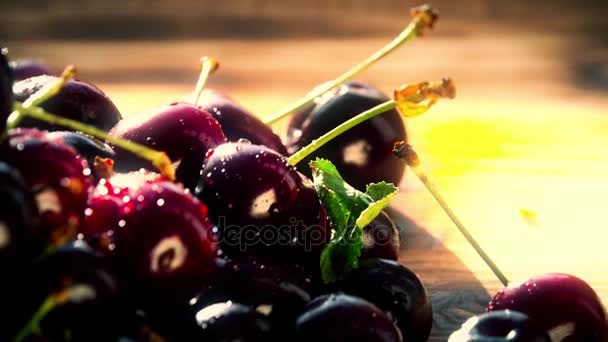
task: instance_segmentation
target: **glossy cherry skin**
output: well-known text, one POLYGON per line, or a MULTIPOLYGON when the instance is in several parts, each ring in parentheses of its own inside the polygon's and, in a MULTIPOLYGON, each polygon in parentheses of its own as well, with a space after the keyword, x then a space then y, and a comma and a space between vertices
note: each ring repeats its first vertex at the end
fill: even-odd
POLYGON ((117 174, 109 179, 100 181, 89 199, 89 205, 86 211, 87 219, 83 228, 84 238, 105 234, 109 241, 108 252, 113 255, 129 280, 132 294, 140 303, 161 306, 166 302, 175 302, 190 299, 216 269, 217 246, 215 238, 215 228, 207 217, 207 208, 187 192, 181 185, 137 173, 117 174))
POLYGON ((472 317, 466 321, 459 330, 450 335, 448 342, 551 342, 549 336, 523 313, 509 310, 501 310, 472 317))
POLYGON ((206 89, 202 91, 199 103, 201 107, 211 113, 220 124, 228 140, 234 142, 240 139, 245 139, 256 145, 262 145, 274 150, 283 155, 287 155, 287 150, 278 136, 273 132, 271 128, 232 99, 216 90, 206 89))
POLYGON ((260 342, 273 340, 272 325, 269 319, 264 315, 256 311, 255 308, 230 301, 216 303, 196 309, 194 316, 199 329, 196 335, 202 341, 227 341, 260 342))
POLYGON ((358 269, 354 270, 342 281, 337 285, 338 289, 348 294, 361 297, 371 302, 388 314, 399 328, 405 341, 427 341, 432 325, 432 309, 429 296, 421 281, 414 272, 394 261, 383 259, 371 259, 361 261, 358 269))
POLYGON ((399 331, 387 316, 377 307, 363 299, 343 294, 334 294, 319 297, 307 305, 306 309, 297 319, 295 326, 295 341, 335 342, 342 341, 398 342, 403 340, 399 331))
POLYGON ((240 256, 225 261, 215 278, 199 292, 195 299, 197 307, 205 306, 220 302, 230 301, 250 306, 264 312, 267 317, 273 324, 276 333, 286 333, 296 317, 310 300, 311 295, 318 285, 316 275, 312 274, 309 269, 297 264, 283 262, 274 258, 263 258, 247 256, 240 256))
POLYGON ((7 139, 0 144, 0 155, 3 160, 17 169, 25 180, 30 190, 34 193, 42 221, 41 229, 48 238, 50 244, 61 244, 65 242, 65 238, 73 237, 77 228, 83 219, 88 193, 92 185, 91 171, 85 159, 78 155, 74 149, 68 145, 49 138, 46 133, 35 129, 17 129, 9 131, 7 139))
MULTIPOLYGON (((88 124, 96 127, 102 130, 107 131, 113 127, 122 117, 119 111, 109 98, 98 88, 92 84, 83 81, 75 80, 71 80, 65 84, 57 94, 43 103, 41 107, 51 113, 88 124)), ((26 100, 43 87, 49 84, 56 82, 58 78, 54 76, 44 75, 23 80, 15 83, 13 89, 16 100, 22 102, 26 100)), ((64 127, 50 124, 26 117, 20 124, 20 127, 33 127, 46 130, 65 130, 64 127)))
MULTIPOLYGON (((111 135, 132 141, 166 153, 173 162, 181 162, 176 172, 178 180, 189 188, 193 188, 199 177, 199 172, 207 151, 225 142, 226 139, 218 122, 206 111, 192 104, 175 102, 169 105, 156 108, 146 112, 130 116, 122 120, 113 127, 110 133, 111 135)), ((116 155, 116 170, 136 170, 140 168, 153 169, 148 162, 138 158, 131 153, 115 147, 116 155)))
POLYGON ((13 73, 9 66, 8 58, 6 49, 0 48, 0 131, 3 132, 6 127, 6 121, 8 117, 12 111, 13 103, 13 94, 12 90, 13 84, 13 73))
MULTIPOLYGON (((406 141, 407 137, 403 121, 399 113, 394 109, 361 124, 336 138, 311 155, 304 163, 317 157, 321 157, 332 161, 337 167, 344 179, 351 185, 360 190, 365 190, 365 186, 370 183, 384 181, 397 184, 401 181, 405 167, 404 163, 396 158, 392 153, 391 148, 396 141, 406 141)), ((286 141, 289 153, 292 154, 345 121, 390 99, 375 87, 359 82, 349 82, 323 98, 319 99, 317 105, 308 113, 303 112, 296 115, 289 125, 286 141)))
POLYGON ((53 71, 51 67, 47 64, 43 62, 29 59, 18 59, 10 62, 10 68, 12 69, 15 81, 19 81, 27 79, 33 77, 45 75, 56 75, 53 71))
POLYGON ((23 313, 24 321, 10 326, 19 329, 25 326, 25 324, 46 300, 52 299, 55 303, 39 324, 40 331, 31 335, 27 341, 64 341, 68 335, 72 341, 109 341, 117 338, 121 330, 126 310, 121 285, 105 258, 95 253, 81 241, 69 244, 43 257, 33 266, 22 284, 20 295, 11 303, 13 311, 18 314, 23 313))
POLYGON ((0 286, 1 293, 14 273, 21 272, 32 260, 44 251, 39 229, 40 220, 36 203, 34 197, 19 172, 9 165, 0 160, 0 269, 6 280, 0 286))
POLYGON ((210 153, 200 173, 201 177, 195 190, 195 196, 208 205, 211 220, 218 225, 223 250, 230 255, 235 254, 265 255, 296 260, 304 260, 318 265, 318 257, 321 249, 327 242, 330 235, 324 212, 311 182, 287 162, 286 158, 268 147, 240 142, 223 144, 210 153))
POLYGON ((399 232, 394 222, 386 212, 382 211, 374 220, 363 229, 363 237, 362 235, 363 246, 360 258, 362 260, 366 259, 379 258, 387 259, 397 261, 399 257, 400 241, 399 232))
POLYGON ((486 310, 491 311, 508 309, 524 313, 539 326, 551 335, 557 331, 568 332, 566 341, 605 341, 608 336, 605 311, 599 298, 592 288, 581 279, 567 274, 551 273, 533 277, 522 283, 512 284, 497 293, 488 305, 486 310))
POLYGON ((96 157, 115 159, 115 153, 112 148, 95 138, 79 132, 67 131, 48 132, 46 136, 50 139, 60 143, 66 144, 74 148, 79 155, 86 159, 88 164, 90 167, 92 175, 96 184, 99 178, 94 167, 94 162, 96 157))

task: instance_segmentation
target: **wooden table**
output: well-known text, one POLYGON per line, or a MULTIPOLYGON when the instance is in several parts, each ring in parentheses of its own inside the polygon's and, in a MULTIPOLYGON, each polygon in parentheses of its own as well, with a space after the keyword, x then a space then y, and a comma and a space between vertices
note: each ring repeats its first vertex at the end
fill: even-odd
MULTIPOLYGON (((454 210, 511 280, 521 280, 534 274, 549 272, 568 272, 582 277, 594 287, 604 301, 608 303, 607 195, 608 191, 608 103, 605 94, 584 92, 569 85, 570 75, 565 61, 557 57, 564 47, 563 38, 531 35, 497 37, 495 32, 484 35, 430 39, 405 48, 361 76, 388 91, 401 83, 450 75, 456 79, 459 91, 456 101, 439 103, 428 115, 407 121, 412 143, 454 210)), ((263 116, 294 100, 318 83, 331 78, 385 42, 387 37, 354 40, 252 41, 221 41, 146 43, 51 43, 41 50, 39 45, 26 42, 13 48, 17 54, 42 56, 58 65, 76 61, 85 76, 98 81, 125 114, 181 98, 189 92, 195 80, 194 63, 201 54, 213 55, 222 61, 222 68, 209 84, 228 92, 249 108, 263 116)), ((404 243, 400 261, 418 273, 432 294, 435 315, 432 341, 442 341, 468 317, 481 311, 500 284, 458 232, 416 178, 409 171, 400 185, 401 190, 392 203, 391 212, 403 230, 404 243)))

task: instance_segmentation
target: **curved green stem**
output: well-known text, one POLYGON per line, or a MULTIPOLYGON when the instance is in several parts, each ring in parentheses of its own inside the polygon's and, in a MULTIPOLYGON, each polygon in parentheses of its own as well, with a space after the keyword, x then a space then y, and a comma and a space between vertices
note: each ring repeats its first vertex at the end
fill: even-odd
POLYGON ((40 330, 40 323, 44 318, 58 303, 55 295, 50 295, 52 296, 47 297, 25 326, 21 329, 17 335, 13 340, 13 342, 22 342, 29 336, 36 333, 40 330))
POLYGON ((480 256, 492 271, 502 284, 506 287, 509 283, 508 279, 491 258, 483 249, 479 243, 475 239, 466 227, 451 209, 441 194, 438 189, 430 179, 421 166, 418 156, 411 146, 401 142, 396 144, 394 151, 397 156, 404 160, 424 185, 455 225, 460 232, 480 256))
POLYGON ((352 128, 353 127, 365 121, 383 113, 389 110, 394 109, 397 105, 396 101, 392 100, 389 100, 346 121, 325 134, 319 138, 314 140, 308 145, 298 151, 288 158, 288 162, 294 166, 321 147, 336 137, 352 128))
MULTIPOLYGON (((72 65, 67 65, 59 79, 55 82, 42 88, 28 98, 22 105, 22 107, 26 108, 38 106, 57 94, 65 84, 74 78, 76 73, 76 68, 72 65)), ((21 112, 14 107, 14 111, 8 117, 5 131, 2 136, 2 141, 7 135, 8 130, 18 127, 24 117, 21 112)))
POLYGON ((23 106, 27 107, 34 106, 38 106, 57 94, 61 89, 64 85, 74 78, 76 73, 76 69, 74 65, 68 65, 64 70, 61 75, 59 79, 55 82, 41 89, 28 98, 27 100, 23 102, 23 106))
POLYGON ((317 97, 337 87, 351 79, 405 43, 421 35, 427 27, 431 29, 437 19, 437 15, 427 4, 413 9, 411 12, 414 18, 408 26, 394 39, 382 48, 371 55, 366 59, 333 80, 322 85, 314 89, 302 98, 264 119, 264 123, 271 125, 290 114, 303 108, 317 97))
POLYGON ((17 112, 25 116, 29 116, 33 118, 53 124, 69 128, 73 130, 82 132, 97 138, 108 141, 117 146, 123 149, 133 153, 151 162, 160 172, 164 177, 170 180, 175 180, 175 173, 170 160, 164 152, 157 151, 143 145, 139 144, 123 139, 112 136, 106 132, 81 122, 69 119, 46 112, 44 109, 37 107, 24 107, 23 104, 16 102, 14 105, 17 112))
POLYGON ((450 78, 445 78, 438 82, 428 82, 428 81, 403 85, 394 91, 394 100, 390 100, 368 110, 344 122, 319 138, 312 141, 309 145, 305 146, 288 158, 288 162, 294 166, 321 147, 336 137, 363 122, 392 109, 397 109, 403 118, 409 118, 418 116, 426 112, 441 98, 453 98, 455 95, 455 87, 453 82, 450 78))

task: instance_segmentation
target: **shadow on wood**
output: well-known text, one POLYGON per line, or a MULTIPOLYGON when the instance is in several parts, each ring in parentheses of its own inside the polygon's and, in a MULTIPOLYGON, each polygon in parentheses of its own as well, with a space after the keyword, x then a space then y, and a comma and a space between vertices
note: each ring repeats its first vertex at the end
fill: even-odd
POLYGON ((400 255, 400 262, 417 273, 430 293, 433 307, 433 328, 429 341, 446 341, 449 335, 460 327, 463 322, 473 315, 481 313, 491 298, 477 278, 466 267, 461 260, 444 246, 441 241, 434 237, 410 218, 391 208, 387 208, 387 212, 399 228, 402 245, 400 255))

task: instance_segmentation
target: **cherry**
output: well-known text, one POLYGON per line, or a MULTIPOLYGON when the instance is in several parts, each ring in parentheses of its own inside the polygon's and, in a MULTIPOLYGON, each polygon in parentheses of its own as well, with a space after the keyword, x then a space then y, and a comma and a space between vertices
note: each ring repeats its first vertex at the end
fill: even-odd
POLYGON ((232 99, 218 91, 204 88, 209 77, 213 73, 219 68, 219 62, 215 59, 211 57, 203 57, 201 60, 201 71, 193 96, 192 102, 196 105, 209 112, 220 124, 224 133, 229 141, 237 141, 241 139, 245 139, 255 144, 263 145, 285 155, 287 152, 279 137, 268 126, 237 103, 232 99))
POLYGON ((199 101, 199 105, 213 115, 213 116, 220 124, 224 133, 229 141, 237 141, 240 139, 246 139, 257 145, 263 145, 272 149, 284 155, 287 155, 287 150, 278 136, 273 132, 271 128, 241 106, 232 99, 217 91, 209 89, 205 89, 201 93, 199 101))
POLYGON ((305 311, 297 318, 295 326, 295 341, 333 342, 342 341, 365 341, 376 342, 393 341, 397 342, 403 340, 399 331, 391 321, 382 311, 372 304, 360 298, 342 294, 333 294, 319 297, 308 304, 305 311))
POLYGON ((318 254, 330 237, 323 210, 312 184, 309 180, 296 171, 281 154, 267 147, 244 142, 223 144, 208 153, 208 157, 200 172, 201 176, 195 190, 195 196, 208 205, 211 220, 219 226, 222 248, 227 252, 234 254, 247 253, 257 255, 269 255, 296 258, 318 262, 318 254))
POLYGON ((36 263, 30 271, 26 281, 22 285, 23 294, 10 303, 14 312, 28 312, 29 323, 22 325, 23 329, 15 336, 14 341, 32 340, 37 341, 63 341, 67 338, 74 341, 108 341, 117 338, 122 326, 124 307, 123 294, 120 283, 104 258, 93 252, 81 240, 67 245, 45 256, 36 263))
POLYGON ((48 137, 46 132, 39 131, 35 129, 17 129, 8 131, 8 136, 0 145, 0 154, 3 160, 18 170, 23 177, 30 190, 34 193, 42 221, 43 236, 47 236, 51 245, 61 245, 68 239, 73 237, 77 228, 83 219, 83 215, 89 191, 92 185, 91 172, 86 161, 81 157, 69 146, 48 137))
MULTIPOLYGON (((61 89, 57 94, 42 103, 40 107, 50 112, 97 127, 102 130, 107 131, 115 125, 122 118, 120 113, 111 101, 100 89, 89 83, 83 81, 73 80, 69 80, 61 89)), ((25 101, 38 91, 59 81, 59 77, 43 75, 16 82, 13 88, 15 99, 21 102, 25 101)), ((19 125, 22 127, 34 127, 49 130, 60 130, 65 128, 28 117, 22 120, 19 125)))
POLYGON ((229 259, 225 259, 214 279, 197 294, 197 302, 214 303, 212 302, 231 300, 244 304, 257 306, 264 305, 269 306, 268 310, 272 312, 289 310, 293 312, 302 308, 311 298, 311 294, 315 286, 315 276, 306 268, 298 264, 286 263, 274 259, 251 256, 237 256, 229 259))
POLYGON ((67 144, 76 150, 79 155, 87 160, 88 165, 91 167, 92 174, 96 182, 100 179, 94 166, 96 157, 113 159, 115 157, 115 153, 111 147, 96 138, 89 136, 80 132, 68 131, 56 131, 47 133, 48 138, 59 143, 67 144))
POLYGON ((361 297, 377 306, 388 314, 399 328, 405 341, 427 341, 432 325, 432 309, 429 296, 421 281, 414 272, 394 261, 382 259, 361 260, 358 268, 350 273, 342 282, 338 284, 338 289, 348 294, 361 297))
POLYGON ((229 300, 214 302, 210 304, 193 299, 186 313, 182 316, 166 317, 161 323, 166 328, 168 321, 172 325, 165 334, 175 341, 241 341, 245 342, 254 341, 271 341, 278 340, 273 324, 266 314, 259 312, 255 307, 229 300))
MULTIPOLYGON (((223 133, 221 127, 211 114, 192 104, 178 102, 123 119, 114 126, 110 132, 111 136, 129 140, 167 153, 171 160, 180 163, 176 171, 178 179, 188 187, 193 188, 199 177, 199 171, 208 150, 226 142, 226 138, 223 133)), ((120 148, 114 147, 116 154, 115 158, 117 170, 135 170, 143 167, 150 168, 150 163, 120 148)))
POLYGON ((258 312, 253 308, 237 303, 230 301, 225 302, 215 303, 201 308, 196 311, 195 316, 196 321, 200 329, 197 335, 200 340, 217 341, 267 341, 273 338, 271 322, 266 316, 258 312))
POLYGON ((111 253, 130 281, 133 295, 140 303, 161 306, 166 302, 177 302, 189 299, 209 278, 216 268, 215 259, 217 254, 214 227, 208 219, 206 206, 191 196, 182 186, 142 172, 124 174, 118 174, 99 183, 89 198, 89 205, 86 211, 87 219, 83 228, 84 238, 99 236, 103 232, 108 241, 107 251, 111 253))
POLYGON ((132 210, 133 202, 130 200, 137 197, 137 192, 143 185, 153 185, 165 181, 161 176, 155 173, 142 170, 136 172, 111 174, 109 179, 101 179, 88 198, 84 224, 81 227, 80 232, 88 239, 107 232, 112 231, 117 228, 120 220, 132 210), (124 198, 129 200, 126 202, 122 200, 124 198))
POLYGON ((605 341, 608 337, 605 311, 597 295, 590 286, 581 279, 571 275, 558 273, 545 274, 533 277, 522 283, 510 284, 506 277, 476 241, 452 211, 423 170, 418 156, 411 146, 404 143, 395 144, 394 153, 405 161, 428 189, 467 240, 488 265, 505 287, 497 293, 487 307, 488 312, 507 309, 521 312, 529 316, 532 321, 542 329, 547 331, 552 340, 569 341, 605 341))
POLYGON ((363 237, 362 235, 363 246, 360 257, 361 260, 367 259, 378 258, 393 260, 397 261, 399 256, 400 242, 399 232, 395 224, 388 214, 384 210, 369 224, 363 228, 363 237))
MULTIPOLYGON (((357 189, 364 190, 366 185, 373 182, 385 181, 398 184, 401 180, 405 166, 396 158, 392 154, 387 146, 391 146, 397 141, 406 140, 406 134, 402 118, 398 111, 394 109, 373 118, 353 128, 312 154, 307 160, 319 157, 331 160, 337 167, 346 181, 357 189)), ((370 85, 358 82, 349 82, 324 97, 304 119, 300 116, 288 125, 287 144, 290 153, 294 153, 341 123, 390 99, 380 91, 370 85)))
POLYGON ((516 311, 506 310, 501 310, 472 317, 463 324, 461 329, 450 335, 448 342, 551 342, 549 336, 524 314, 516 311))
POLYGON ((263 258, 247 256, 241 256, 227 260, 212 282, 201 290, 195 299, 198 307, 209 305, 220 302, 230 301, 239 303, 253 307, 265 313, 273 324, 276 332, 286 333, 288 329, 310 299, 317 286, 316 276, 307 268, 297 264, 281 262, 275 258, 263 258))
POLYGON ((8 62, 7 51, 6 49, 0 48, 0 132, 4 132, 6 125, 6 121, 9 115, 12 111, 13 103, 13 94, 12 90, 13 84, 13 75, 12 71, 9 66, 8 62))
MULTIPOLYGON (((19 172, 9 165, 0 161, 0 269, 9 282, 13 274, 19 272, 37 256, 42 254, 42 249, 39 227, 39 218, 37 205, 33 196, 19 172)), ((0 287, 4 289, 6 282, 0 287)))
POLYGON ((10 62, 10 67, 13 72, 14 77, 15 81, 19 81, 38 76, 47 75, 55 75, 51 67, 47 64, 43 62, 29 59, 18 59, 10 62))
POLYGON ((265 341, 271 338, 271 325, 267 318, 253 309, 249 307, 228 301, 223 303, 217 303, 203 308, 196 313, 195 317, 197 322, 201 328, 202 335, 211 340, 265 341))
POLYGON ((532 277, 524 282, 510 285, 497 293, 488 305, 486 310, 491 311, 508 309, 522 312, 526 314, 539 326, 553 336, 567 337, 566 341, 604 341, 608 337, 605 311, 596 293, 586 282, 572 275, 556 273, 551 273, 532 277))

